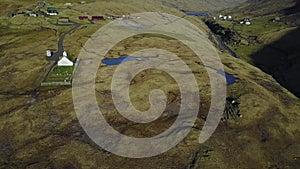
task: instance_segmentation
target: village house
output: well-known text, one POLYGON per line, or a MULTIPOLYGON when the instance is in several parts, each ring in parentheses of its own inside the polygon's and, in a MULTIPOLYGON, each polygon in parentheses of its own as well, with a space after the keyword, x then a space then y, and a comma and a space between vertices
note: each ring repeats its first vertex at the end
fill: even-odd
POLYGON ((88 20, 89 19, 88 16, 79 16, 79 18, 78 16, 79 20, 88 20))
POLYGON ((70 22, 70 21, 69 17, 59 17, 58 21, 61 22, 70 22))
POLYGON ((54 15, 58 15, 58 12, 56 8, 54 7, 48 7, 47 10, 47 14, 53 16, 54 15))
POLYGON ((92 21, 104 21, 106 19, 102 16, 92 16, 92 21))

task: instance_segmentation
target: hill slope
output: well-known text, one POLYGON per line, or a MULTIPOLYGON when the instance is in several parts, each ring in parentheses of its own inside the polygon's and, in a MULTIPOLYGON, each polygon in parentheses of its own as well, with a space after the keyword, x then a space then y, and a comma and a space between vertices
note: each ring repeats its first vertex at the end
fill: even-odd
POLYGON ((179 0, 160 0, 163 4, 168 6, 173 7, 179 10, 194 11, 194 12, 207 11, 216 11, 230 7, 238 6, 239 5, 246 1, 247 0, 187 0, 183 1, 179 0))

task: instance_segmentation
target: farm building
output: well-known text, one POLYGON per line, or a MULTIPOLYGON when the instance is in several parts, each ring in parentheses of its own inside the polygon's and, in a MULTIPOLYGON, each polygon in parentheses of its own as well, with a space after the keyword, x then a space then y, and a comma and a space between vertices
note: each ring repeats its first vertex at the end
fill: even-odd
POLYGON ((58 21, 61 22, 70 22, 70 19, 67 17, 59 17, 58 21))
POLYGON ((48 7, 47 9, 47 13, 50 15, 58 15, 58 12, 56 8, 54 7, 48 7))
POLYGON ((104 21, 106 19, 102 16, 92 16, 92 21, 104 21))
POLYGON ((68 58, 64 56, 65 57, 63 57, 58 61, 57 65, 60 66, 72 66, 75 64, 73 62, 68 59, 68 58))
POLYGON ((79 16, 79 18, 78 16, 79 20, 88 20, 89 19, 88 16, 79 16))

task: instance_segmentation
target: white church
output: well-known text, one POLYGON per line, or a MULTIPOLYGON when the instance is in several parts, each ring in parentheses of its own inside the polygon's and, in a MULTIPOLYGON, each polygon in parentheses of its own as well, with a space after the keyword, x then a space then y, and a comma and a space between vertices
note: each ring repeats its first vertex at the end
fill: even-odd
POLYGON ((75 64, 67 58, 67 53, 65 50, 63 53, 63 57, 59 60, 57 64, 59 65, 57 66, 72 66, 75 64))

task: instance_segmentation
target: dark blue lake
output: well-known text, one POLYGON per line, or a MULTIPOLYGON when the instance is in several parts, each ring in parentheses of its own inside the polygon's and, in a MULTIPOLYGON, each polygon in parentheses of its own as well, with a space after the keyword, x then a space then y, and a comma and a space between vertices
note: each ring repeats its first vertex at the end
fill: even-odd
POLYGON ((227 84, 227 85, 231 85, 235 83, 237 79, 231 74, 228 73, 220 70, 218 70, 217 73, 223 76, 225 76, 227 84))
POLYGON ((113 66, 118 65, 122 63, 124 63, 130 61, 137 61, 135 60, 146 61, 150 59, 148 58, 139 58, 128 56, 120 56, 119 58, 115 58, 105 59, 102 60, 102 63, 108 66, 113 66))

